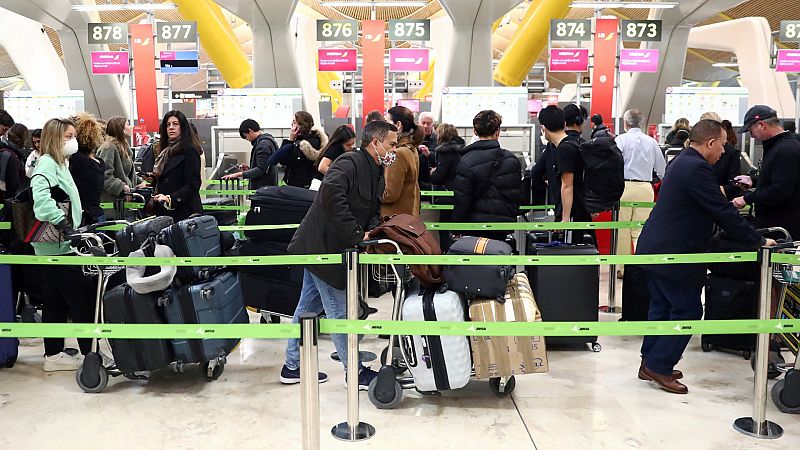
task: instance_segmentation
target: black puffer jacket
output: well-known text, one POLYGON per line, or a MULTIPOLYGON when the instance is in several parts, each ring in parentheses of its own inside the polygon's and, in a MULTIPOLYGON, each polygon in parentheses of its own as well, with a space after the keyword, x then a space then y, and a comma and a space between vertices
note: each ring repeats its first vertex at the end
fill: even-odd
POLYGON ((453 222, 471 222, 476 223, 499 222, 514 222, 518 216, 521 196, 521 165, 518 159, 509 151, 501 148, 497 140, 480 140, 466 147, 457 168, 457 172, 453 187, 454 193, 454 208, 452 218, 453 222))
POLYGON ((305 188, 308 188, 317 173, 317 169, 314 164, 319 154, 320 149, 327 144, 328 139, 324 132, 320 130, 315 129, 308 133, 297 137, 295 141, 284 139, 280 149, 270 157, 269 162, 272 165, 280 163, 286 167, 284 179, 287 185, 305 188))
MULTIPOLYGON (((433 185, 443 186, 447 190, 453 190, 455 185, 456 176, 458 165, 465 151, 465 142, 462 138, 457 136, 453 139, 443 143, 437 147, 437 153, 438 165, 431 175, 430 180, 433 185)), ((443 198, 438 200, 447 199, 443 198)))

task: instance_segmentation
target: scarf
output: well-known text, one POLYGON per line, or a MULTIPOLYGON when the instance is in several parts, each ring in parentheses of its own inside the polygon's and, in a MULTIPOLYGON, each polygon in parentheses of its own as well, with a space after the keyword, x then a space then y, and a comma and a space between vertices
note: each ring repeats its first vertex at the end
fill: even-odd
POLYGON ((163 171, 170 157, 178 153, 182 150, 182 146, 180 144, 180 140, 170 140, 168 143, 168 147, 161 151, 155 160, 153 172, 154 176, 159 176, 163 171))

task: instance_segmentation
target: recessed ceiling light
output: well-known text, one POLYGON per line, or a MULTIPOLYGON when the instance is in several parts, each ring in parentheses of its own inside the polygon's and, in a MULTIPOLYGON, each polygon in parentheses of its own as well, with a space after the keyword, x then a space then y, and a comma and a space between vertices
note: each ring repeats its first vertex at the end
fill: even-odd
POLYGON ((144 11, 173 10, 177 8, 175 4, 171 3, 124 3, 120 4, 95 4, 91 5, 87 4, 80 5, 71 5, 71 10, 76 11, 90 12, 107 11, 129 10, 144 11))
POLYGON ((428 2, 424 1, 379 1, 363 0, 361 1, 324 1, 320 2, 321 6, 336 7, 373 7, 371 6, 380 7, 422 7, 427 6, 428 2))
POLYGON ((653 2, 631 1, 623 1, 619 2, 611 1, 573 1, 569 7, 576 8, 604 9, 609 8, 637 9, 670 9, 678 6, 678 2, 653 2))

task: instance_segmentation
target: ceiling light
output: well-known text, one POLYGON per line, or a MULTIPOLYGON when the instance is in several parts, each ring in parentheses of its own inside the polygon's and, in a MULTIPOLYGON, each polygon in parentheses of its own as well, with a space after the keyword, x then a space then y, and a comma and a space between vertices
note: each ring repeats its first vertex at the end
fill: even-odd
POLYGON ((364 0, 360 1, 321 1, 320 6, 337 7, 412 7, 424 7, 428 5, 428 2, 424 1, 379 1, 364 0))
POLYGON ((601 9, 612 8, 635 9, 670 9, 678 6, 678 2, 653 2, 631 1, 622 1, 618 2, 612 1, 573 1, 570 6, 573 8, 580 8, 601 9))
POLYGON ((146 11, 173 10, 177 8, 173 3, 124 3, 122 4, 97 4, 89 5, 85 4, 81 5, 71 5, 71 10, 76 11, 88 12, 111 11, 125 10, 146 11))
POLYGON ((717 62, 712 64, 712 67, 724 68, 725 67, 739 67, 739 66, 737 62, 717 62))

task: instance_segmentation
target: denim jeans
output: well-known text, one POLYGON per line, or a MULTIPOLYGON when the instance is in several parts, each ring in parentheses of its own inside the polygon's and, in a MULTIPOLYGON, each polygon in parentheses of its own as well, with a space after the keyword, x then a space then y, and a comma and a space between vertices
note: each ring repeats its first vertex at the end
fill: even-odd
MULTIPOLYGON (((309 312, 318 313, 324 310, 328 319, 346 319, 346 295, 345 290, 339 290, 332 287, 324 281, 306 269, 304 273, 303 284, 298 305, 291 323, 299 323, 301 313, 309 312)), ((288 339, 285 365, 291 370, 299 368, 299 339, 288 339)), ((347 334, 331 334, 332 340, 342 363, 347 369, 347 334)))

